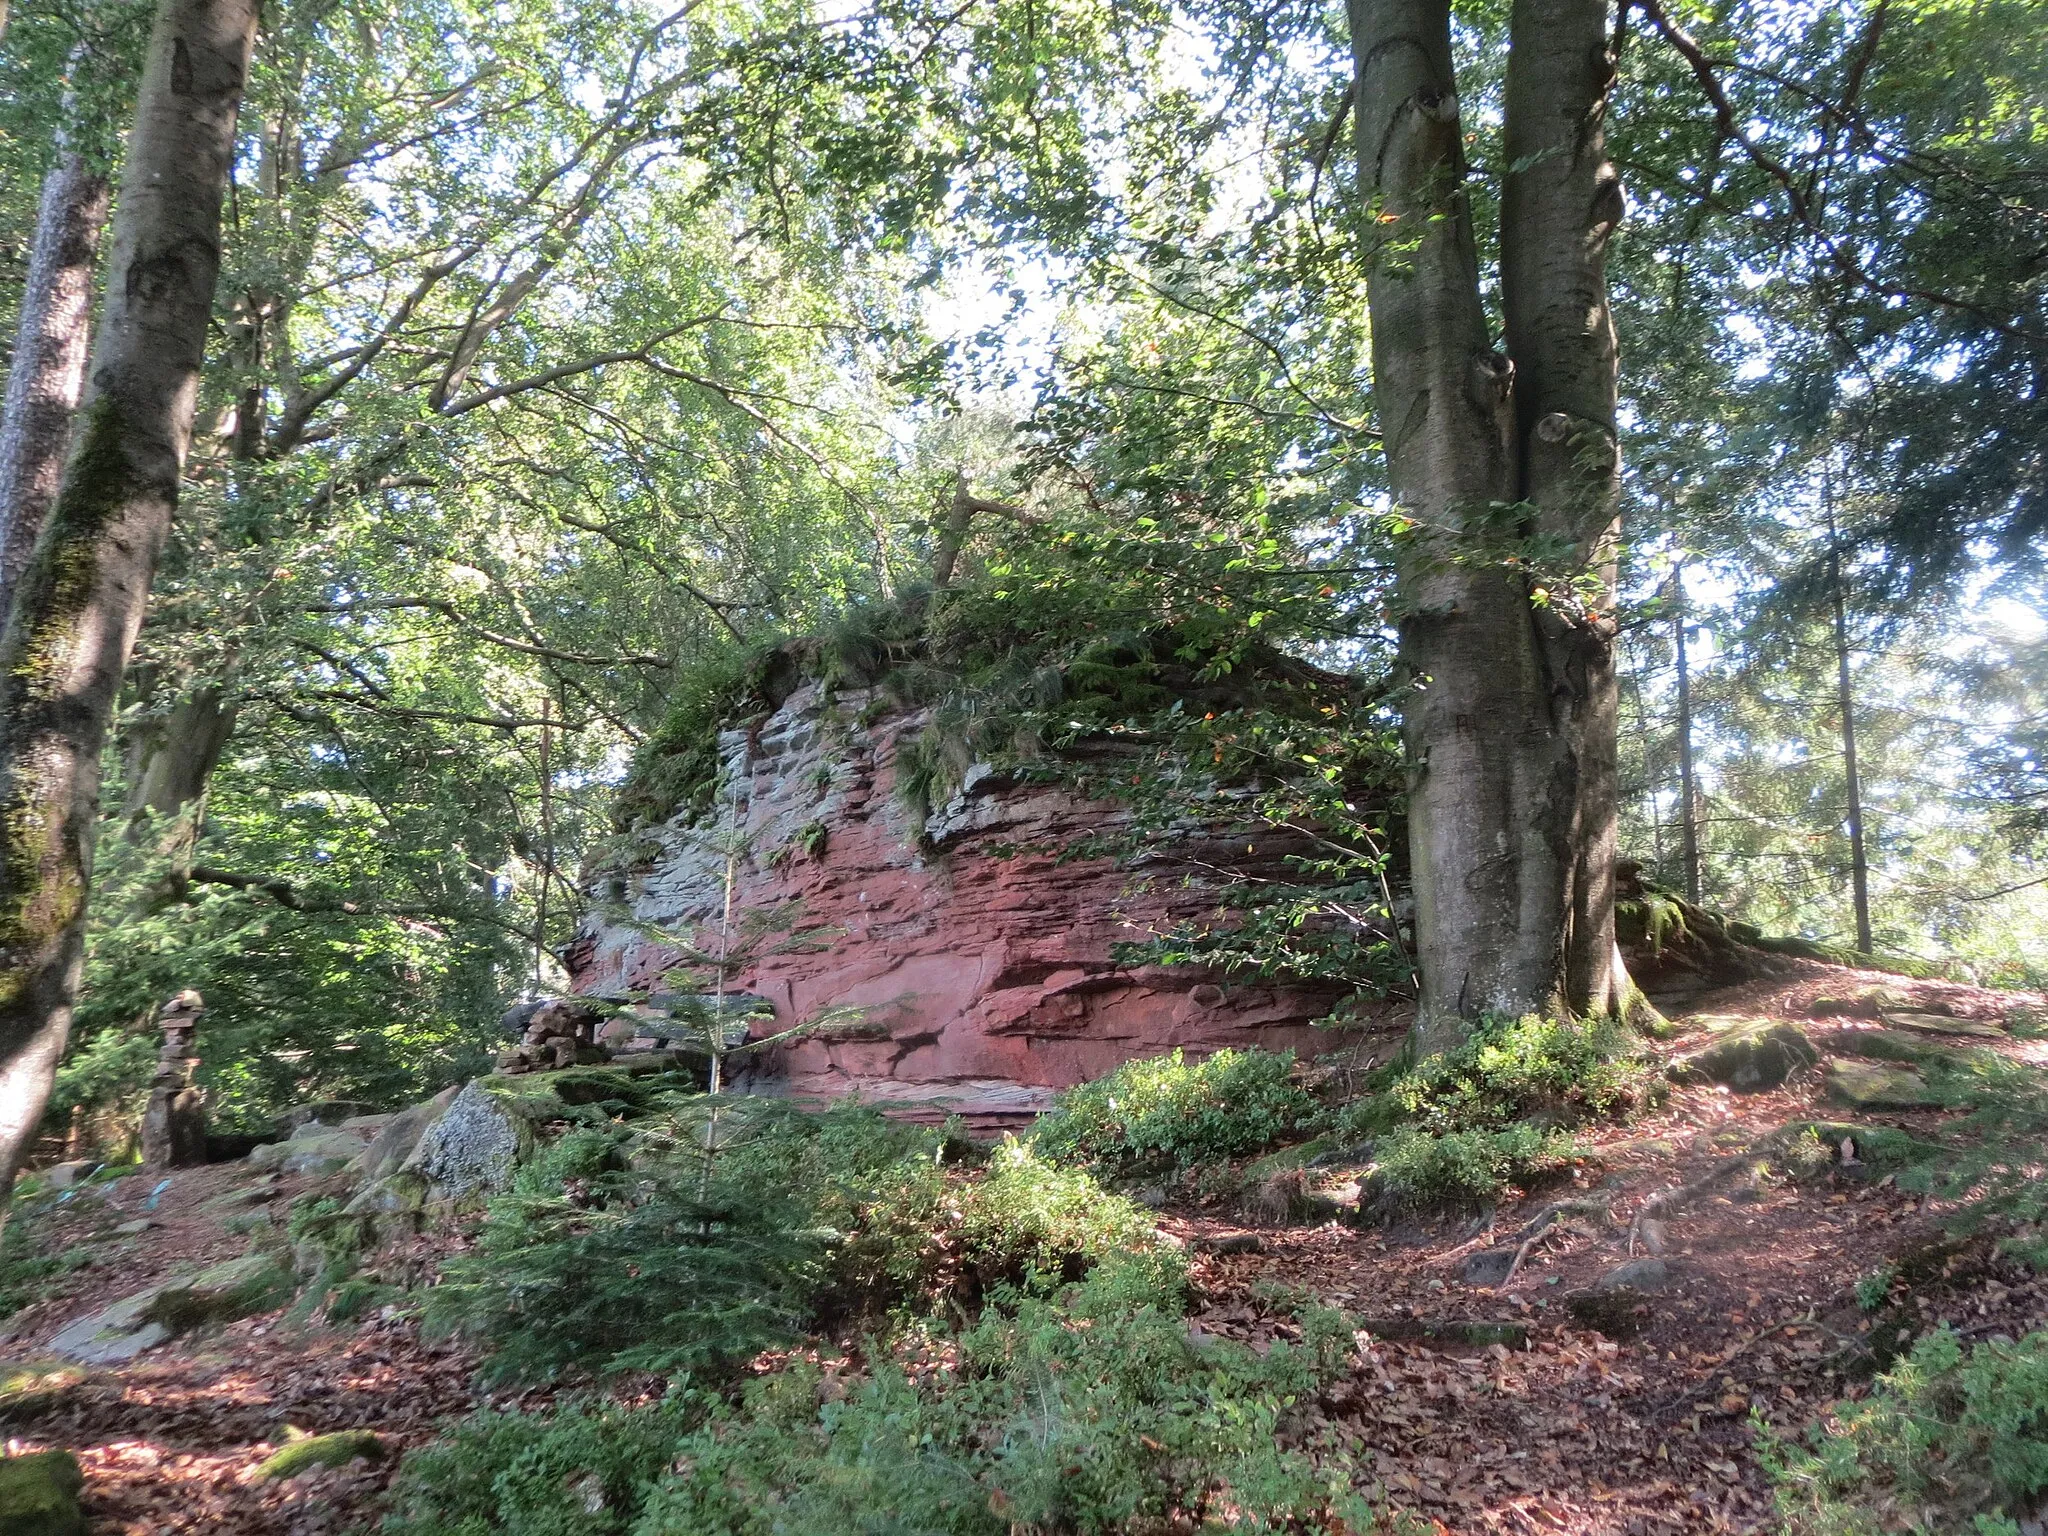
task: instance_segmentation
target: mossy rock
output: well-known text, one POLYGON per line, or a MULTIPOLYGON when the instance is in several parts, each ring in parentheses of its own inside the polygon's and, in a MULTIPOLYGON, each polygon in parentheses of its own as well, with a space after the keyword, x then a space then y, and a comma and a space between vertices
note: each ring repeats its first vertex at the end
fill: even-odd
POLYGON ((78 1501, 85 1481, 75 1457, 69 1451, 57 1450, 0 1457, 0 1529, 8 1536, 86 1536, 89 1526, 78 1501))
POLYGON ((529 1156, 536 1143, 534 1118, 517 1098, 490 1080, 480 1079, 465 1086, 420 1138, 400 1172, 417 1175, 426 1182, 435 1201, 458 1201, 503 1190, 510 1182, 514 1169, 529 1156))
POLYGON ((578 1066, 546 1074, 533 1074, 545 1077, 548 1087, 561 1102, 569 1106, 596 1105, 608 1107, 616 1105, 629 1112, 639 1112, 663 1086, 658 1080, 614 1066, 578 1066))
POLYGON ((380 1461, 389 1453, 381 1438, 373 1431, 357 1429, 293 1439, 257 1467, 256 1477, 267 1480, 284 1480, 313 1469, 341 1467, 358 1458, 380 1461))
POLYGON ((1838 1054, 1913 1065, 1954 1058, 1956 1053, 1909 1031, 1882 1029, 1845 1029, 1827 1038, 1826 1044, 1829 1050, 1838 1054))
POLYGON ((1785 1022, 1734 1025, 1725 1030, 1713 1042, 1673 1063, 1669 1073, 1675 1081, 1723 1084, 1739 1092, 1756 1092, 1778 1087, 1797 1072, 1818 1064, 1820 1053, 1797 1026, 1785 1022))
POLYGON ((1879 1016, 1892 1028, 1945 1036, 1957 1036, 1988 1040, 2001 1040, 2009 1038, 2008 1032, 1998 1025, 1984 1021, 1959 1018, 1944 1014, 1891 1008, 1879 1016))
POLYGON ((1807 1009, 1813 1017, 1853 1017, 1875 1019, 1885 1010, 1908 1006, 1909 1000, 1903 993, 1889 987, 1871 986, 1846 993, 1818 996, 1807 1009))
POLYGON ((187 1280, 174 1281, 158 1289, 143 1317, 178 1334, 203 1326, 230 1322, 283 1304, 297 1288, 288 1269, 269 1254, 252 1254, 209 1267, 187 1280))
POLYGON ((1838 1060, 1830 1064, 1827 1085, 1829 1096, 1836 1102, 1851 1108, 1872 1110, 1936 1107, 1940 1100, 1918 1073, 1899 1067, 1870 1062, 1838 1060))
POLYGON ((1615 1286, 1575 1292, 1565 1298, 1566 1309, 1572 1318, 1581 1325, 1615 1339, 1628 1339, 1641 1332, 1653 1308, 1652 1299, 1647 1293, 1629 1286, 1615 1286))

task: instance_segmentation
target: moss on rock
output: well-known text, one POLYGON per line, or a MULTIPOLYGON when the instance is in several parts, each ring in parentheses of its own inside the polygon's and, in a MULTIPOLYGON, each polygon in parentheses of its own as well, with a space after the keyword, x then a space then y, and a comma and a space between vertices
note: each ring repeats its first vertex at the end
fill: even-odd
POLYGON ((288 1479, 313 1469, 339 1467, 359 1458, 377 1462, 388 1454, 382 1439, 373 1431, 359 1429, 295 1438, 256 1467, 256 1477, 268 1480, 288 1479))
POLYGON ((73 1454, 58 1450, 0 1457, 0 1530, 11 1536, 85 1536, 89 1526, 78 1502, 85 1479, 73 1454))

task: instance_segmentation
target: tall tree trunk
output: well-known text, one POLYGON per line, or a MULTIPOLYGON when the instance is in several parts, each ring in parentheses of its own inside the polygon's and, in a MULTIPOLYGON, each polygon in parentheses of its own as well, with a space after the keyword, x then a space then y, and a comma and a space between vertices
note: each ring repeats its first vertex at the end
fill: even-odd
POLYGON ((1832 473, 1824 472, 1823 492, 1829 548, 1829 580, 1837 669, 1838 699, 1845 779, 1847 828, 1850 838, 1852 905, 1858 953, 1871 954, 1873 944, 1868 887, 1868 869, 1854 713, 1854 697, 1845 595, 1840 566, 1840 550, 1833 505, 1832 473))
POLYGON ((94 270, 110 201, 109 181, 79 151, 60 144, 58 162, 45 179, 22 299, 17 337, 0 422, 0 621, 4 618, 60 484, 89 349, 94 270))
POLYGON ((78 440, 0 642, 0 1200, 8 1194, 44 1108, 69 1026, 79 975, 103 741, 175 508, 189 442, 220 255, 220 207, 232 161, 236 119, 258 20, 257 0, 161 0, 151 37, 125 164, 108 281, 78 440))
POLYGON ((1696 780, 1693 743, 1693 721, 1687 637, 1687 610, 1682 564, 1673 572, 1675 654, 1676 658, 1678 750, 1680 777, 1680 846, 1684 895, 1697 906, 1701 899, 1701 881, 1696 780))
POLYGON ((1425 1053, 1455 1045, 1475 1017, 1566 1005, 1595 1012, 1618 1006, 1626 986, 1613 933, 1618 697, 1611 618, 1596 611, 1610 564, 1617 492, 1614 339, 1605 296, 1604 243, 1619 213, 1619 185, 1605 157, 1601 122, 1611 70, 1598 0, 1517 0, 1508 64, 1506 160, 1519 168, 1504 187, 1501 279, 1508 320, 1508 356, 1492 348, 1480 288, 1446 0, 1350 0, 1361 182, 1376 206, 1368 288, 1376 401, 1396 504, 1411 524, 1401 555, 1402 652, 1413 681, 1405 723, 1410 768, 1409 815, 1422 984, 1417 1043, 1425 1053), (1571 552, 1566 581, 1592 574, 1595 593, 1540 590, 1514 556, 1534 534, 1560 537, 1571 552))
POLYGON ((1515 367, 1521 500, 1534 508, 1534 531, 1569 550, 1562 577, 1582 584, 1577 592, 1534 606, 1560 762, 1558 785, 1570 803, 1542 807, 1541 820, 1568 837, 1566 919, 1562 942, 1563 1000, 1574 1012, 1603 1013, 1624 1009, 1634 997, 1615 934, 1615 866, 1619 851, 1619 680, 1612 606, 1619 532, 1618 348, 1606 288, 1606 249, 1625 209, 1619 175, 1606 153, 1604 126, 1615 67, 1609 48, 1609 0, 1514 0, 1505 87, 1501 267, 1506 342, 1515 367))

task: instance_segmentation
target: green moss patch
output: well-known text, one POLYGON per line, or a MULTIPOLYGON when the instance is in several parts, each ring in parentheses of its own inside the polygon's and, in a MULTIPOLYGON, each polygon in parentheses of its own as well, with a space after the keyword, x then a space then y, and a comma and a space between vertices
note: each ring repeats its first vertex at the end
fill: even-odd
POLYGON ((373 1431, 357 1429, 293 1439, 256 1468, 257 1477, 268 1480, 288 1479, 315 1468, 331 1468, 343 1466, 358 1458, 374 1461, 382 1460, 388 1453, 382 1439, 373 1431))

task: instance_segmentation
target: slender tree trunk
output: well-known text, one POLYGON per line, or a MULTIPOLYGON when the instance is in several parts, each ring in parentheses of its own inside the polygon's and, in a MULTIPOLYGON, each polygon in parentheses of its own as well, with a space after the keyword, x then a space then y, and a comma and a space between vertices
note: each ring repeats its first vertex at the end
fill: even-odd
POLYGON ((175 506, 192 426, 219 256, 220 208, 233 156, 235 124, 258 19, 256 0, 160 0, 123 173, 112 257, 78 440, 0 642, 0 1199, 10 1190, 43 1110, 68 1031, 79 976, 102 746, 175 506))
POLYGON ((1847 826, 1850 840, 1852 899, 1857 951, 1869 955, 1873 947, 1868 888, 1868 871, 1854 715, 1854 702, 1844 588, 1841 575, 1838 538, 1833 505, 1831 473, 1824 480, 1823 490, 1829 546, 1829 575, 1838 680, 1838 704, 1840 713, 1847 807, 1847 826))
POLYGON ((1693 737, 1693 720, 1687 642, 1687 612, 1682 565, 1673 572, 1674 608, 1674 631, 1678 701, 1678 751, 1681 797, 1680 846, 1684 892, 1688 901, 1696 905, 1702 900, 1693 737))
POLYGON ((1604 152, 1603 119, 1611 73, 1602 0, 1516 0, 1507 73, 1506 160, 1516 168, 1503 187, 1501 245, 1508 356, 1492 349, 1478 276, 1446 0, 1351 0, 1361 181, 1375 203, 1368 287, 1376 400, 1396 503, 1412 524, 1401 555, 1402 654, 1414 681, 1405 723, 1410 766, 1409 815, 1422 982, 1417 1044, 1427 1053, 1455 1044, 1475 1017, 1565 1006, 1595 1012, 1622 1006, 1629 995, 1614 936, 1619 691, 1610 614, 1599 611, 1611 581, 1618 483, 1615 425, 1616 353, 1605 293, 1604 248, 1620 212, 1619 182, 1604 152), (1516 556, 1534 534, 1570 550, 1561 591, 1532 580, 1516 556))
POLYGON ((18 332, 0 422, 0 619, 4 619, 61 481, 88 356, 95 266, 110 201, 109 181, 79 152, 59 144, 59 161, 45 179, 22 299, 18 332))

